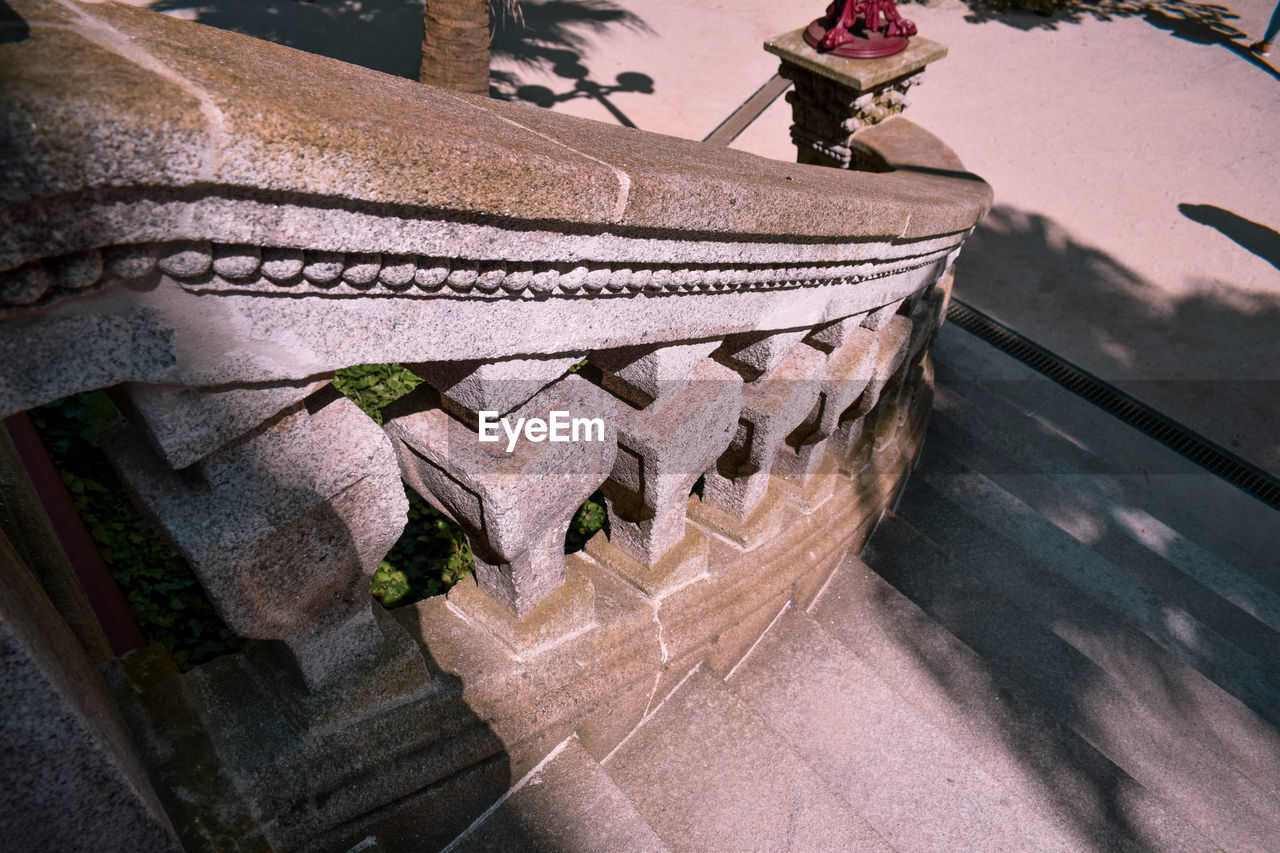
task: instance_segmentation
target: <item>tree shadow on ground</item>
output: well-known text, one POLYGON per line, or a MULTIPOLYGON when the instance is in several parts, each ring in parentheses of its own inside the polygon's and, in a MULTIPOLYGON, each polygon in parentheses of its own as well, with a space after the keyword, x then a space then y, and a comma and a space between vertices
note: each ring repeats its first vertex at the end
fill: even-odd
POLYGON ((891 519, 877 531, 865 555, 866 562, 976 654, 940 654, 935 631, 885 612, 882 621, 894 642, 946 698, 943 713, 980 737, 980 753, 1018 768, 1012 784, 1039 802, 1089 850, 1183 850, 1200 828, 1225 849, 1246 849, 1241 841, 1267 819, 1265 787, 1276 778, 1272 757, 1278 745, 1274 668, 1280 658, 1275 577, 1230 566, 1166 513, 1169 503, 1231 498, 1232 487, 1202 488, 1212 476, 1177 473, 1143 450, 1119 456, 1094 454, 1087 435, 1065 433, 1051 403, 1036 410, 1037 422, 1002 438, 1004 449, 983 435, 985 423, 1008 423, 1000 387, 1020 382, 975 382, 945 370, 940 356, 938 406, 921 461, 891 519), (1153 506, 1151 497, 1163 491, 1167 503, 1153 506))
MULTIPOLYGON (((1065 357, 1263 469, 1280 476, 1280 322, 1280 295, 1233 288, 1229 279, 1193 282, 1179 295, 1150 283, 1097 248, 1082 244, 1050 218, 998 205, 975 231, 959 261, 957 295, 1065 357)), ((1276 245, 1273 231, 1221 210, 1210 224, 1271 263, 1276 245)), ((1212 252, 1215 238, 1207 231, 1204 251, 1212 252)))
MULTIPOLYGON (((897 654, 890 677, 916 672, 941 720, 968 751, 1005 770, 1010 788, 1028 792, 1086 850, 1184 850, 1207 841, 1224 849, 1266 849, 1265 830, 1277 822, 1270 794, 1280 775, 1280 578, 1273 559, 1280 542, 1274 510, 955 327, 947 326, 933 348, 938 388, 926 446, 894 510, 876 530, 863 556, 868 565, 928 615, 904 608, 890 595, 869 596, 858 621, 875 625, 897 654), (940 639, 934 620, 962 643, 940 639)), ((1280 296, 1234 291, 1214 281, 1171 296, 1102 251, 1076 241, 1050 218, 998 206, 970 239, 957 264, 956 295, 1108 380, 1131 374, 1148 377, 1116 384, 1246 457, 1280 473, 1280 296), (1161 364, 1173 353, 1192 379, 1160 378, 1161 364)), ((1187 217, 1209 224, 1264 258, 1275 232, 1217 208, 1183 205, 1187 217)))
POLYGON ((197 3, 193 0, 160 0, 149 5, 153 11, 175 13, 213 27, 239 33, 401 77, 418 80, 423 27, 423 0, 317 0, 305 3, 292 0, 212 0, 197 3))
POLYGON ((619 93, 653 94, 653 80, 647 75, 632 71, 619 73, 611 85, 593 80, 583 61, 585 52, 593 38, 615 28, 651 33, 647 24, 635 14, 608 0, 546 0, 539 3, 522 3, 520 18, 495 14, 491 18, 494 30, 491 49, 493 59, 539 74, 549 72, 572 85, 559 93, 545 86, 524 84, 519 71, 497 70, 491 72, 491 96, 506 100, 518 100, 546 107, 581 97, 600 102, 623 126, 634 127, 634 123, 611 101, 610 96, 619 93))
POLYGON ((1078 24, 1087 19, 1105 21, 1138 16, 1148 17, 1151 13, 1214 31, 1224 40, 1241 39, 1247 37, 1231 23, 1241 17, 1224 5, 1186 0, 1061 0, 963 0, 970 10, 964 19, 971 23, 999 22, 1016 29, 1027 31, 1037 29, 1057 30, 1061 24, 1078 24))
POLYGON ((1280 81, 1280 73, 1269 62, 1247 48, 1249 36, 1233 24, 1241 17, 1222 4, 1190 0, 963 0, 970 10, 964 19, 971 23, 998 22, 1021 31, 1056 30, 1063 24, 1079 24, 1088 19, 1103 21, 1140 16, 1148 23, 1180 39, 1198 44, 1219 45, 1280 81))
MULTIPOLYGON (((1248 36, 1213 14, 1201 15, 1180 13, 1183 4, 1179 3, 1168 9, 1169 3, 1146 8, 1142 13, 1145 20, 1156 28, 1168 31, 1172 35, 1182 40, 1197 44, 1222 46, 1244 60, 1264 71, 1274 78, 1280 81, 1280 73, 1265 60, 1249 49, 1245 42, 1248 36)), ((1205 7, 1212 12, 1221 8, 1216 6, 1205 7)), ((1229 13, 1229 17, 1239 17, 1229 13)))
MULTIPOLYGON (((423 0, 266 0, 214 0, 196 5, 193 0, 156 0, 149 8, 205 24, 413 80, 419 77, 423 28, 423 0)), ((594 80, 582 59, 593 38, 617 27, 646 33, 652 31, 640 17, 609 0, 550 0, 522 3, 517 14, 509 14, 501 0, 490 0, 491 58, 531 71, 550 72, 570 84, 562 91, 523 83, 519 71, 496 70, 491 73, 491 97, 522 101, 545 107, 584 97, 601 103, 622 126, 636 126, 610 99, 617 93, 653 94, 653 79, 636 71, 618 73, 611 84, 594 80)))

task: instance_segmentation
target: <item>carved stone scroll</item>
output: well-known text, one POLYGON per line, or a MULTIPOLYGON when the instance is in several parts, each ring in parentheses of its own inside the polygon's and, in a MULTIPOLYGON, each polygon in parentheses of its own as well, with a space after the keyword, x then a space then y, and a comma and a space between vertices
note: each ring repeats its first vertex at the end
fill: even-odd
POLYGON ((350 401, 328 388, 180 473, 158 458, 135 428, 124 427, 105 444, 111 460, 129 490, 192 565, 221 616, 241 636, 281 642, 307 692, 322 693, 356 663, 378 653, 386 638, 373 612, 369 593, 371 574, 403 529, 407 506, 391 446, 385 435, 350 401))

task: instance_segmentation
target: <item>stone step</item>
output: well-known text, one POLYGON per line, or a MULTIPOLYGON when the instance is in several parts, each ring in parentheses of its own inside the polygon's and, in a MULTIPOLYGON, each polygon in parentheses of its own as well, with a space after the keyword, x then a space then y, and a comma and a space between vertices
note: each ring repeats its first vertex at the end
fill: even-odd
POLYGON ((898 516, 938 546, 944 559, 922 560, 897 543, 881 538, 867 551, 867 563, 984 658, 997 680, 1039 701, 1060 723, 1074 731, 1216 843, 1233 850, 1263 850, 1280 834, 1280 817, 1275 810, 1277 730, 1216 685, 1128 623, 1127 615, 1102 605, 1042 562, 1037 542, 1013 543, 997 523, 984 517, 982 504, 957 502, 933 488, 926 458, 900 501, 898 516))
MULTIPOLYGON (((1273 554, 1280 544, 1280 513, 1159 444, 1041 378, 1012 381, 988 381, 971 379, 953 362, 939 369, 942 376, 935 413, 943 432, 957 426, 977 442, 968 449, 982 473, 1004 483, 1015 475, 1044 475, 1070 488, 1080 488, 1112 511, 1096 517, 1121 538, 1133 539, 1155 549, 1228 598, 1249 601, 1259 608, 1259 617, 1273 628, 1280 627, 1280 578, 1274 570, 1273 554), (1045 389, 1057 389, 1051 398, 1042 396, 1045 389), (1158 519, 1154 529, 1147 522, 1158 519)), ((972 357, 959 362, 973 370, 972 357)))
MULTIPOLYGON (((1076 839, 1079 850, 1218 850, 1199 831, 1173 813, 1162 799, 1146 789, 1024 692, 1011 687, 988 662, 858 558, 848 558, 811 609, 812 617, 830 634, 857 653, 899 695, 928 716, 934 726, 977 761, 989 775, 1017 794, 1030 810, 1057 822, 1060 831, 1076 839)), ((946 561, 946 555, 891 514, 886 516, 873 539, 903 561, 946 561)))
POLYGON ((596 760, 573 738, 562 745, 444 850, 450 853, 550 853, 627 850, 639 853, 664 853, 668 850, 639 812, 596 760))
POLYGON ((1248 573, 1229 564, 1110 487, 1105 478, 1084 474, 998 473, 999 451, 991 448, 950 410, 934 418, 930 435, 930 460, 941 454, 963 461, 965 475, 976 471, 1062 533, 1099 555, 1117 573, 1116 582, 1147 593, 1158 589, 1161 609, 1156 618, 1167 625, 1170 614, 1178 614, 1179 627, 1200 625, 1257 661, 1258 676, 1274 683, 1280 671, 1280 592, 1260 583, 1248 573))
POLYGON ((848 803, 852 804, 896 850, 1074 851, 1080 849, 1079 840, 1053 817, 1040 814, 1034 797, 1028 800, 993 777, 963 749, 958 747, 919 710, 896 693, 861 659, 824 630, 808 615, 793 608, 784 613, 727 682, 731 688, 765 718, 848 803))
POLYGON ((602 763, 616 785, 624 791, 650 825, 673 851, 892 850, 882 837, 789 746, 780 740, 763 718, 718 679, 700 667, 651 716, 602 763))
MULTIPOLYGON (((1275 680, 1276 672, 1267 659, 1248 653, 1188 612, 1174 606, 1159 580, 1153 584, 1145 582, 1057 526, 1007 490, 948 454, 938 443, 923 457, 915 476, 986 529, 997 531, 1002 539, 1033 558, 1037 567, 1112 613, 1163 647, 1172 657, 1191 666, 1276 725, 1280 723, 1280 687, 1275 680)), ((1256 645, 1263 653, 1272 650, 1267 643, 1256 645)), ((1239 619, 1249 620, 1248 614, 1239 612, 1239 619)))
MULTIPOLYGON (((1014 474, 1050 474, 1091 481, 1118 505, 1140 508, 1237 571, 1248 574, 1250 581, 1280 592, 1273 554, 1280 546, 1280 513, 1071 393, 975 337, 949 324, 940 332, 933 350, 938 387, 934 423, 957 422, 979 439, 984 453, 982 473, 994 478, 1014 474)), ((1165 549, 1177 549, 1177 541, 1162 543, 1165 549)))

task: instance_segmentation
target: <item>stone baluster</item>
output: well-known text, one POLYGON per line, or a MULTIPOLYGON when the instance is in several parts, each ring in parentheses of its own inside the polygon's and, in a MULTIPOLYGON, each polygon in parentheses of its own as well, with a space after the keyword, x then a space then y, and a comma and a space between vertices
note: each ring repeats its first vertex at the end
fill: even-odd
POLYGON ((775 459, 773 471, 790 490, 795 501, 806 511, 813 509, 830 495, 835 484, 835 474, 835 463, 825 452, 829 437, 838 429, 840 417, 863 392, 871 379, 872 369, 880 344, 876 333, 862 325, 866 315, 858 315, 824 326, 805 337, 805 342, 829 354, 819 388, 819 403, 806 420, 793 430, 775 459))
MULTIPOLYGON (((377 426, 352 403, 330 387, 294 403, 312 387, 306 384, 290 388, 250 389, 206 394, 183 389, 129 386, 122 399, 138 426, 121 427, 104 446, 129 491, 191 564, 219 613, 240 636, 272 642, 249 647, 248 658, 264 672, 265 680, 308 724, 316 724, 355 695, 351 686, 381 679, 411 692, 424 690, 430 681, 421 657, 400 628, 370 599, 371 574, 404 528, 407 506, 390 442, 377 426), (157 446, 170 459, 191 463, 179 471, 155 452, 157 446), (258 422, 241 436, 245 423, 258 422)), ((364 698, 363 713, 395 699, 396 690, 387 688, 378 703, 364 698)))
POLYGON ((906 315, 912 324, 911 336, 907 346, 907 354, 903 365, 899 366, 898 373, 904 375, 919 364, 928 352, 944 319, 954 280, 954 272, 948 271, 931 287, 917 295, 909 309, 904 309, 906 315))
MULTIPOLYGON (((385 427, 395 446, 405 482, 464 529, 475 559, 475 583, 464 582, 450 592, 450 600, 518 652, 528 652, 593 620, 593 594, 588 580, 575 575, 545 618, 533 615, 539 604, 560 590, 566 579, 565 536, 575 511, 608 476, 616 453, 616 418, 614 400, 604 391, 574 373, 555 380, 511 409, 473 409, 461 400, 445 397, 427 383, 384 410, 385 427)), ((469 388, 468 404, 500 406, 520 398, 531 385, 510 379, 521 371, 508 367, 449 384, 449 388, 469 388)))
POLYGON ((743 388, 739 422, 730 446, 705 476, 702 504, 695 513, 696 520, 750 548, 769 537, 782 516, 761 507, 767 493, 774 459, 788 437, 813 411, 817 403, 826 356, 818 349, 800 342, 808 330, 773 333, 748 333, 729 337, 715 355, 716 359, 736 369, 747 381, 743 388))
POLYGON ((909 318, 899 315, 879 315, 883 322, 877 334, 879 341, 877 351, 870 368, 868 382, 859 397, 839 415, 837 428, 829 442, 829 449, 841 463, 841 468, 850 473, 859 466, 863 456, 858 453, 866 416, 879 402, 883 391, 906 360, 909 350, 913 327, 909 318))
POLYGON ((687 500, 696 481, 730 445, 739 420, 742 379, 738 374, 706 357, 719 346, 719 341, 682 345, 628 348, 593 354, 592 361, 602 370, 602 384, 618 396, 618 453, 610 476, 603 488, 609 520, 610 538, 596 537, 587 550, 650 595, 659 597, 700 575, 707 565, 708 544, 704 534, 686 525, 687 500))
POLYGON ((924 362, 930 345, 941 323, 945 306, 949 296, 951 279, 949 274, 940 284, 918 295, 897 319, 906 319, 910 324, 910 334, 903 348, 904 354, 884 384, 878 404, 879 410, 873 428, 875 449, 879 450, 891 442, 902 429, 913 407, 924 371, 924 362))

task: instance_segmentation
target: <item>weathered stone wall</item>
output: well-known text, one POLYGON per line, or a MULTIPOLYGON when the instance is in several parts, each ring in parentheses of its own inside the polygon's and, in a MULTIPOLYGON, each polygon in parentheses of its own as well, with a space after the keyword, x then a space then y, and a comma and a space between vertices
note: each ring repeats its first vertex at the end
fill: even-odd
POLYGON ((177 838, 149 782, 100 675, 93 668, 80 645, 6 535, 0 531, 0 682, 4 697, 4 711, 0 718, 0 828, 6 849, 90 852, 103 849, 106 838, 112 847, 156 853, 180 850, 177 838))

